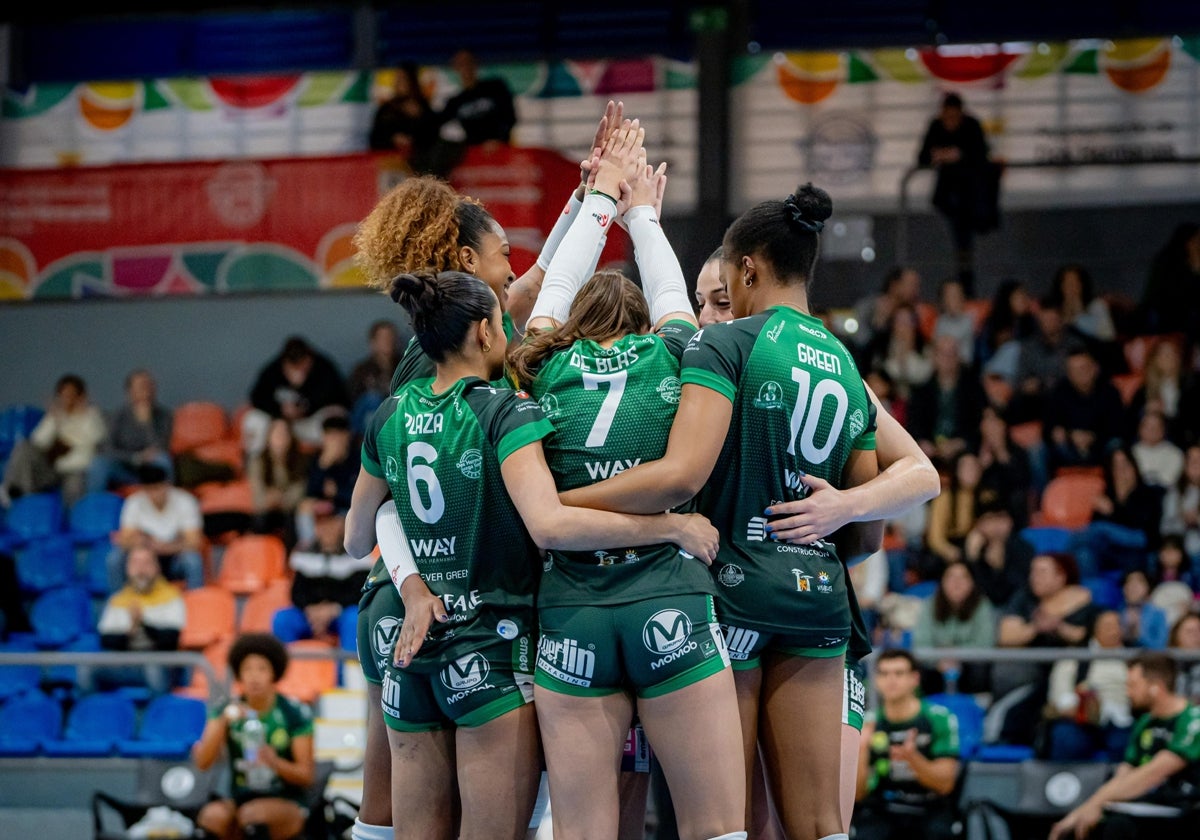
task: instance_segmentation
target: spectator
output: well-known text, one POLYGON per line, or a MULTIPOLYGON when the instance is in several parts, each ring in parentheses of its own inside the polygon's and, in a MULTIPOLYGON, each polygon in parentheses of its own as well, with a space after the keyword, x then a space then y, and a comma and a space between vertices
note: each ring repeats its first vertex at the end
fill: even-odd
POLYGON ((1168 240, 1155 256, 1151 264, 1139 310, 1140 320, 1145 331, 1151 334, 1160 334, 1176 332, 1194 333, 1195 326, 1200 320, 1200 224, 1186 221, 1176 227, 1168 240))
POLYGON ((420 85, 417 65, 407 62, 397 68, 390 96, 375 108, 369 138, 369 147, 375 151, 397 152, 406 160, 412 172, 419 175, 432 171, 431 154, 438 135, 438 118, 420 85))
POLYGON ((1168 632, 1168 623, 1166 612, 1150 601, 1151 587, 1147 572, 1137 569, 1125 572, 1122 578, 1122 589, 1124 605, 1120 614, 1124 644, 1131 647, 1141 647, 1149 649, 1162 649, 1166 644, 1168 632))
POLYGON ((345 513, 330 513, 316 517, 316 544, 309 549, 294 549, 288 561, 294 573, 291 592, 292 605, 277 612, 273 620, 273 633, 285 643, 303 639, 316 639, 338 644, 340 640, 348 640, 352 645, 355 638, 359 596, 375 558, 371 557, 359 559, 349 556, 343 548, 345 513))
POLYGON ((892 378, 883 368, 872 368, 864 375, 864 380, 875 394, 885 409, 902 425, 907 425, 907 403, 897 392, 892 378))
POLYGON ((933 340, 932 358, 933 376, 926 382, 915 387, 912 392, 909 425, 910 432, 930 458, 949 461, 965 451, 977 449, 982 398, 979 381, 961 361, 959 341, 950 336, 944 335, 933 340))
POLYGON ((359 450, 353 445, 353 437, 345 417, 334 416, 325 420, 321 446, 309 467, 305 496, 297 507, 296 524, 298 545, 308 547, 316 535, 313 527, 314 517, 332 514, 345 514, 349 509, 353 490, 360 468, 359 450))
POLYGON ((1065 324, 1061 312, 1049 298, 1043 298, 1037 310, 1036 317, 1038 328, 1034 334, 1021 340, 1017 360, 1016 372, 1013 383, 1019 399, 1030 404, 1025 413, 1035 416, 1040 415, 1054 389, 1063 379, 1066 373, 1068 356, 1075 351, 1086 347, 1080 336, 1065 324))
POLYGON ((1037 322, 1032 313, 1032 301, 1025 285, 1022 281, 1010 278, 1001 282, 994 293, 988 315, 980 333, 976 356, 986 372, 989 367, 1012 383, 1016 377, 1015 356, 1020 341, 1034 334, 1037 329, 1037 322), (1009 348, 999 359, 995 358, 1003 347, 1009 348))
POLYGON ((1165 416, 1167 424, 1167 438, 1181 446, 1185 441, 1186 427, 1199 419, 1194 410, 1195 379, 1183 371, 1179 345, 1172 340, 1162 340, 1155 343, 1144 364, 1142 385, 1136 390, 1130 400, 1128 410, 1130 431, 1135 430, 1138 421, 1149 407, 1160 412, 1165 416))
POLYGON ((442 131, 435 148, 434 174, 447 178, 469 147, 486 144, 509 144, 517 120, 513 95, 507 83, 499 77, 480 78, 477 58, 470 50, 463 49, 454 54, 450 64, 459 76, 461 90, 446 102, 437 116, 442 131))
POLYGON ((881 607, 888 590, 890 571, 890 564, 887 551, 881 548, 867 556, 860 562, 850 567, 850 575, 858 603, 869 635, 878 623, 881 607))
POLYGON ((968 368, 973 365, 977 335, 975 316, 965 309, 966 297, 962 282, 959 278, 950 278, 942 282, 939 291, 939 310, 934 328, 933 337, 935 341, 940 337, 947 336, 955 340, 957 344, 961 363, 968 368))
POLYGON ((1122 436, 1120 420, 1123 408, 1120 396, 1110 381, 1101 379, 1099 367, 1089 351, 1077 345, 1067 357, 1066 378, 1050 392, 1050 398, 1045 407, 1044 436, 1047 449, 1048 468, 1052 474, 1062 466, 1098 466, 1103 463, 1105 451, 1122 436))
POLYGON ((1191 558, 1200 558, 1200 444, 1189 446, 1185 454, 1183 472, 1174 486, 1168 488, 1163 501, 1163 514, 1161 531, 1165 535, 1178 535, 1181 539, 1182 549, 1191 558))
MULTIPOLYGON (((1180 617, 1174 624, 1169 635, 1169 649, 1193 652, 1200 651, 1200 615, 1192 612, 1180 617)), ((1181 677, 1183 694, 1194 702, 1200 702, 1200 661, 1193 661, 1183 665, 1181 677)))
POLYGON ((980 507, 974 526, 968 534, 963 547, 963 559, 974 567, 977 582, 993 606, 1004 607, 1027 584, 1032 563, 1035 554, 1034 547, 1019 534, 1011 512, 1001 504, 980 507))
POLYGON ((259 533, 273 533, 281 535, 289 546, 295 542, 295 512, 304 496, 307 485, 309 463, 293 433, 293 425, 288 421, 277 417, 269 425, 266 448, 248 461, 246 476, 251 488, 253 507, 253 529, 259 533))
POLYGON ((1090 274, 1082 264, 1070 263, 1060 267, 1055 274, 1049 298, 1052 303, 1061 313, 1065 325, 1088 345, 1107 376, 1123 372, 1127 367, 1108 303, 1104 298, 1095 295, 1090 274))
POLYGON ((312 715, 307 706, 278 693, 277 686, 287 669, 288 657, 284 644, 269 634, 245 634, 237 638, 229 651, 228 664, 243 693, 221 708, 213 709, 200 739, 192 748, 192 757, 200 771, 209 770, 223 755, 227 755, 232 774, 230 798, 212 800, 203 806, 196 820, 197 828, 216 838, 249 837, 293 838, 302 835, 307 813, 303 804, 315 777, 312 715), (263 728, 263 742, 250 757, 246 751, 246 728, 248 720, 257 720, 263 728))
MULTIPOLYGON (((186 621, 186 606, 179 589, 164 579, 157 556, 149 546, 134 546, 126 555, 126 581, 123 587, 108 597, 97 625, 102 647, 107 650, 141 652, 178 650, 180 634, 186 621)), ((102 667, 93 675, 98 687, 105 691, 121 685, 144 685, 156 692, 167 691, 176 681, 177 669, 151 665, 122 667, 102 667)))
POLYGON ((916 269, 908 266, 895 266, 885 276, 880 292, 862 297, 855 303, 854 312, 858 327, 852 338, 854 345, 858 348, 860 355, 866 352, 879 335, 888 331, 895 310, 906 307, 915 307, 920 301, 921 276, 916 269))
POLYGON ((114 538, 114 549, 108 556, 108 575, 110 591, 115 592, 122 586, 126 563, 125 553, 137 547, 147 547, 158 557, 160 568, 169 580, 184 580, 189 589, 200 588, 205 582, 204 563, 201 553, 203 541, 202 518, 198 500, 187 491, 171 486, 163 469, 152 464, 141 466, 138 476, 141 488, 127 497, 122 505, 118 531, 114 538))
MULTIPOLYGON (((1050 761, 1091 761, 1101 754, 1106 761, 1118 761, 1123 753, 1133 720, 1126 691, 1127 665, 1121 657, 1086 660, 1062 659, 1055 663, 1050 672, 1047 711, 1048 725, 1046 754, 1050 761)), ((1123 647, 1120 615, 1114 610, 1097 613, 1094 621, 1089 646, 1093 650, 1119 650, 1123 647)))
POLYGON ((1145 713, 1135 722, 1123 760, 1110 780, 1053 826, 1049 840, 1089 837, 1093 840, 1119 840, 1148 837, 1158 840, 1180 840, 1195 837, 1194 813, 1184 820, 1184 813, 1193 809, 1200 780, 1200 710, 1175 691, 1177 668, 1173 660, 1161 653, 1143 653, 1128 664, 1127 694, 1132 708, 1145 713), (1138 816, 1138 810, 1127 805, 1152 804, 1172 809, 1173 816, 1138 816))
POLYGON ((920 677, 913 655, 899 648, 881 651, 875 662, 875 683, 882 704, 865 721, 859 748, 855 815, 853 822, 858 840, 903 840, 921 838, 939 839, 954 837, 953 825, 958 815, 950 795, 956 784, 960 767, 957 721, 947 709, 921 699, 917 693, 920 677))
POLYGON ((22 495, 61 489, 64 502, 69 506, 86 492, 86 475, 105 435, 105 425, 101 412, 88 401, 85 382, 78 375, 68 374, 61 377, 56 384, 54 400, 27 440, 19 441, 13 449, 5 466, 0 491, 0 507, 7 507, 12 499, 22 495))
POLYGON ((126 403, 109 419, 107 440, 100 453, 93 459, 88 476, 88 491, 104 491, 112 485, 129 485, 137 483, 137 469, 144 464, 155 464, 164 468, 170 478, 173 468, 170 450, 173 421, 172 412, 157 402, 155 380, 148 370, 138 369, 128 374, 125 383, 126 403))
POLYGON ((1012 514, 1015 526, 1019 529, 1028 525, 1032 497, 1031 488, 1036 489, 1032 456, 1012 440, 1007 423, 999 412, 990 406, 982 410, 979 428, 979 462, 982 472, 979 484, 981 505, 994 501, 1005 506, 1012 514))
POLYGON ((1184 452, 1177 446, 1166 439, 1166 418, 1158 409, 1148 408, 1143 414, 1138 426, 1137 439, 1132 448, 1132 454, 1145 483, 1153 487, 1164 489, 1177 485, 1183 474, 1184 466, 1184 452))
POLYGON ((979 484, 981 473, 978 457, 971 452, 963 452, 953 462, 948 479, 948 486, 931 502, 926 534, 926 543, 938 566, 927 577, 940 577, 942 564, 961 560, 963 556, 963 545, 976 520, 979 484))
POLYGON ((920 166, 932 166, 937 172, 932 203, 948 222, 956 253, 957 268, 967 294, 971 294, 973 278, 973 241, 976 234, 990 231, 999 225, 998 194, 1000 169, 990 165, 988 144, 981 124, 977 118, 965 112, 963 100, 959 94, 950 91, 943 96, 939 114, 928 124, 918 156, 920 166))
POLYGON ((896 308, 893 313, 887 330, 876 335, 868 352, 870 360, 868 368, 880 367, 887 372, 893 381, 898 396, 911 405, 911 394, 916 387, 928 381, 933 371, 932 362, 925 349, 925 342, 920 332, 916 308, 909 306, 896 308))
POLYGON ((372 324, 368 333, 369 355, 355 365, 348 380, 348 390, 351 407, 351 427, 356 433, 361 435, 378 405, 391 395, 390 382, 400 356, 396 327, 391 321, 381 320, 372 324))
MULTIPOLYGON (((996 621, 995 611, 976 582, 971 566, 962 560, 948 563, 943 571, 937 588, 932 597, 923 602, 911 639, 915 648, 992 648, 995 643, 996 621)), ((981 663, 962 663, 941 658, 935 667, 944 682, 944 688, 954 688, 967 694, 988 691, 988 667, 981 663)), ((944 690, 933 684, 929 691, 944 690)))
POLYGON ((1083 529, 1072 534, 1071 545, 1084 575, 1090 577, 1105 571, 1124 571, 1135 568, 1146 568, 1148 561, 1147 552, 1158 545, 1162 508, 1160 492, 1146 485, 1142 480, 1136 462, 1128 448, 1119 446, 1110 450, 1104 465, 1105 491, 1094 500, 1092 521, 1083 529))
POLYGON ((1169 625, 1174 622, 1191 608, 1200 588, 1200 578, 1193 568, 1192 559, 1184 552, 1181 539, 1176 535, 1169 535, 1162 538, 1159 548, 1151 563, 1149 573, 1154 585, 1150 600, 1165 611, 1169 625))
POLYGON ((295 435, 306 444, 318 445, 321 434, 321 424, 327 415, 348 413, 349 401, 344 382, 333 362, 313 349, 303 338, 292 336, 285 343, 281 353, 260 370, 250 395, 251 408, 244 416, 242 426, 244 445, 250 458, 259 454, 266 445, 267 430, 272 419, 284 419, 293 424, 295 435))

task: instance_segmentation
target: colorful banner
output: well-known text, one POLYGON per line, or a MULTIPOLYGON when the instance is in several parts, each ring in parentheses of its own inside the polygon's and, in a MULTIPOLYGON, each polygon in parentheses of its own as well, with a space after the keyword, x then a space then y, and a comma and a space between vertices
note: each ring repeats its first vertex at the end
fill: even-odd
MULTIPOLYGON (((401 161, 393 155, 358 154, 333 157, 0 171, 0 300, 274 292, 360 287, 363 280, 353 261, 352 235, 381 194, 407 175, 401 161)), ((449 179, 457 188, 482 200, 508 233, 518 274, 530 265, 579 176, 577 165, 548 150, 502 148, 473 150, 449 179)), ((623 243, 614 236, 605 257, 620 260, 623 243)))

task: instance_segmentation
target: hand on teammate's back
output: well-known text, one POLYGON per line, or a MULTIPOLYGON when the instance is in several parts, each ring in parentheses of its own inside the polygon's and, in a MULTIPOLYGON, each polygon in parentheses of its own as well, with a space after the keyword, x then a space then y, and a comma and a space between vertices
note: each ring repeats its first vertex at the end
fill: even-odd
POLYGON ((719 543, 719 533, 707 518, 700 514, 671 514, 678 519, 679 534, 675 542, 685 551, 710 566, 717 554, 719 543))

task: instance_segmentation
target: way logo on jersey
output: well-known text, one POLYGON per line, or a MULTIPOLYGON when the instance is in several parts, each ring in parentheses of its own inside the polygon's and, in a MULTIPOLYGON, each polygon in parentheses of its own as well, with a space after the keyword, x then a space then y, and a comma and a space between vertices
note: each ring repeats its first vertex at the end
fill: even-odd
POLYGON ((750 518, 747 524, 747 541, 764 541, 766 537, 766 526, 769 522, 765 517, 758 516, 750 518))
POLYGON ((640 457, 633 459, 620 459, 604 462, 588 462, 584 464, 592 480, 596 481, 616 475, 641 463, 640 457))
POLYGON ((444 417, 440 414, 427 413, 414 415, 405 414, 405 420, 407 432, 412 435, 436 434, 443 432, 444 417))
POLYGON ((768 380, 761 385, 753 403, 756 408, 767 410, 783 409, 782 393, 782 389, 778 383, 768 380))
POLYGON ((746 661, 762 635, 758 631, 722 624, 720 628, 730 659, 742 661, 746 661))
POLYGON ((785 468, 783 482, 786 489, 800 493, 802 498, 810 493, 810 488, 802 483, 801 479, 806 475, 803 471, 793 471, 785 468))
POLYGON ((544 636, 539 640, 538 657, 538 667, 549 675, 569 684, 586 687, 591 685, 595 664, 595 654, 592 649, 582 649, 576 639, 566 638, 559 640, 553 640, 544 636))
POLYGON ((457 536, 452 536, 448 538, 420 539, 409 539, 411 549, 415 557, 424 558, 430 558, 442 556, 454 556, 457 536))

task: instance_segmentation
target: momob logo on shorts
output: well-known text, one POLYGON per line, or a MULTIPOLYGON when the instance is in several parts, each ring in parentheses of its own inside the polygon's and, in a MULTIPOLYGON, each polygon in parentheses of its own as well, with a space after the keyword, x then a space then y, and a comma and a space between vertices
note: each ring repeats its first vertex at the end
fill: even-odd
POLYGON ((401 625, 400 619, 392 616, 384 616, 377 621, 372 632, 372 645, 377 656, 384 660, 388 660, 397 640, 401 625))
POLYGON ((483 655, 477 652, 472 652, 449 663, 442 671, 440 677, 443 684, 452 691, 461 691, 470 689, 483 683, 487 678, 491 668, 483 655))
POLYGON ((643 641, 647 649, 654 653, 664 655, 675 651, 686 643, 691 633, 691 622, 687 615, 677 610, 668 609, 659 611, 649 618, 643 627, 643 641))

